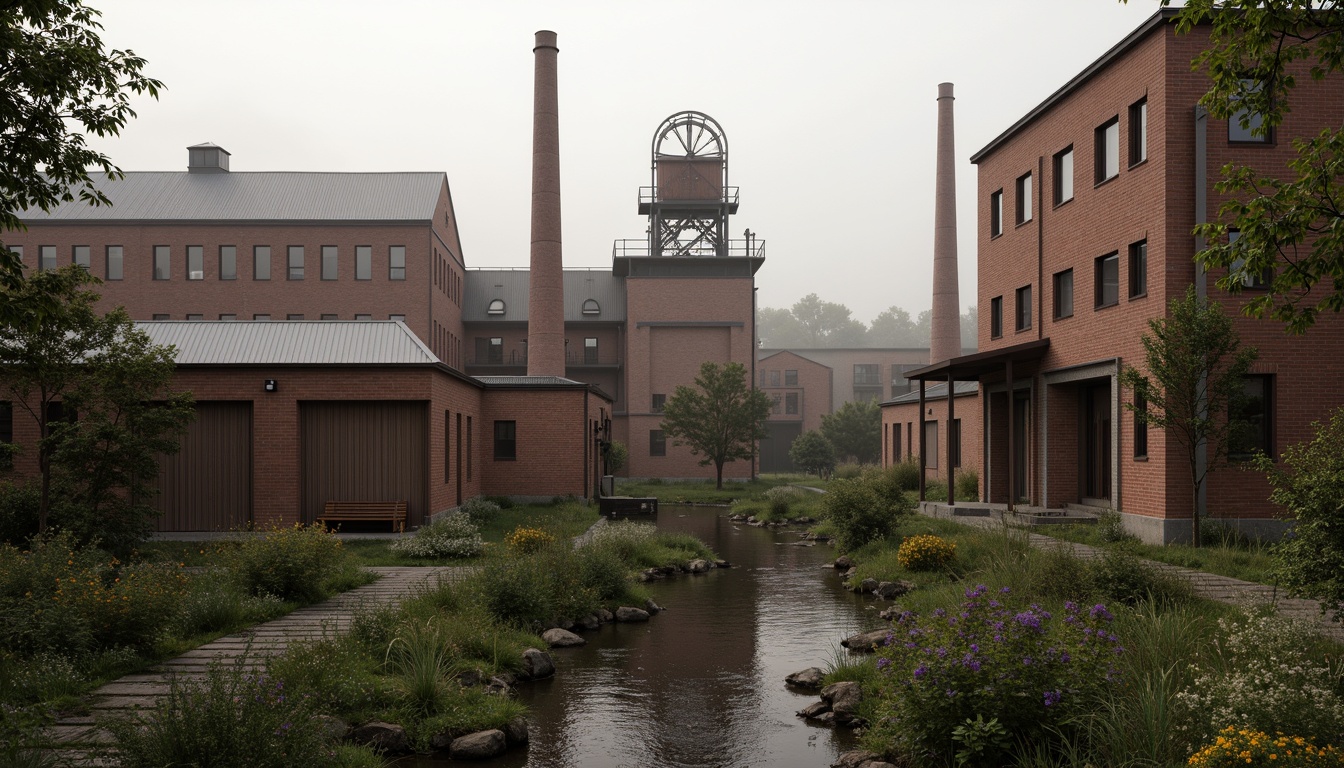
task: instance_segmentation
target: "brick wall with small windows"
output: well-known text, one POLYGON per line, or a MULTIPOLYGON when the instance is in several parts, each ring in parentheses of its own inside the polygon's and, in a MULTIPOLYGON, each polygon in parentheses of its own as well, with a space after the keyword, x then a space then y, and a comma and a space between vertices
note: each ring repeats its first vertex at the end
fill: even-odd
POLYGON ((611 413, 611 402, 581 385, 564 388, 533 387, 487 388, 483 397, 479 435, 483 445, 479 456, 486 468, 481 487, 484 494, 548 499, 557 496, 591 497, 595 489, 598 469, 594 423, 600 423, 603 416, 611 413))
MULTIPOLYGON (((911 402, 885 403, 882 408, 882 426, 883 448, 880 461, 884 467, 905 461, 918 461, 921 454, 921 442, 920 409, 918 399, 911 402), (907 441, 907 431, 911 439, 907 441)), ((978 394, 960 394, 955 398, 953 414, 959 439, 954 446, 957 473, 975 471, 980 478, 981 495, 985 489, 982 466, 984 440, 983 419, 981 400, 978 394)), ((947 400, 945 396, 926 399, 924 421, 937 423, 937 457, 930 455, 925 476, 927 480, 945 481, 947 476, 949 442, 952 438, 949 429, 947 400)))

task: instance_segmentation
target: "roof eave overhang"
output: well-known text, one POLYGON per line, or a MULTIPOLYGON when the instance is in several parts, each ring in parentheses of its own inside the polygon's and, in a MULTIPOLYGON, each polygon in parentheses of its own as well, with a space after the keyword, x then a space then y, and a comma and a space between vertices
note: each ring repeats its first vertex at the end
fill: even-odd
POLYGON ((1050 338, 1041 339, 997 349, 949 359, 918 369, 906 372, 905 377, 909 380, 930 380, 945 381, 951 378, 955 381, 979 381, 981 376, 997 371, 1008 362, 1018 363, 1036 361, 1042 358, 1050 346, 1050 338))

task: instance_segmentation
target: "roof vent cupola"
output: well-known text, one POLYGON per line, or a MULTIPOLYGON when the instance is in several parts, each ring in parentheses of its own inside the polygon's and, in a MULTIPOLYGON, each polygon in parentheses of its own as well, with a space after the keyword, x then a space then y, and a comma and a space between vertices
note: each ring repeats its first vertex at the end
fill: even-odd
POLYGON ((188 147, 189 155, 188 172, 193 173, 229 173, 229 161, 230 153, 215 144, 208 142, 188 147))

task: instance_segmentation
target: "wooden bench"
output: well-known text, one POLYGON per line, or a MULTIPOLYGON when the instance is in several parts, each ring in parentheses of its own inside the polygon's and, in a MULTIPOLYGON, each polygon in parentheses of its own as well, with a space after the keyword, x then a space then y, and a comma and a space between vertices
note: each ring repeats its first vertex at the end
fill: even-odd
POLYGON ((389 521, 395 531, 404 532, 407 515, 407 501, 372 502, 368 501, 327 501, 323 514, 316 518, 318 522, 327 523, 347 521, 389 521))

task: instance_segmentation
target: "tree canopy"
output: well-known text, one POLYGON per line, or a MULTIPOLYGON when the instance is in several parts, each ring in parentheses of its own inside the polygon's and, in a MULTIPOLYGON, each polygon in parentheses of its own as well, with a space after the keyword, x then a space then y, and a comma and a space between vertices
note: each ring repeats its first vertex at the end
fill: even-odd
POLYGON ((1178 449, 1172 455, 1185 458, 1188 465, 1192 497, 1192 544, 1200 546, 1198 498, 1208 472, 1226 460, 1233 439, 1242 424, 1240 404, 1244 397, 1244 378, 1257 354, 1254 348, 1242 348, 1231 320, 1223 312, 1220 305, 1200 299, 1191 285, 1183 298, 1171 300, 1168 318, 1158 317, 1148 321, 1149 331, 1141 337, 1146 374, 1132 366, 1123 367, 1119 382, 1134 393, 1134 401, 1126 404, 1138 423, 1161 428, 1178 449), (1201 454, 1207 458, 1204 464, 1199 463, 1201 454))
POLYGON ((692 387, 679 385, 665 402, 661 427, 674 444, 688 446, 693 455, 700 456, 700 466, 715 465, 717 487, 722 488, 723 466, 728 462, 752 458, 756 441, 765 437, 764 423, 770 413, 772 401, 765 393, 751 388, 746 367, 733 361, 722 365, 705 361, 692 387))
POLYGON ((803 433, 793 440, 789 450, 789 458, 796 467, 806 473, 823 476, 832 471, 836 464, 835 448, 818 430, 810 430, 803 433))
MULTIPOLYGON (((1290 332, 1304 333, 1322 313, 1344 310, 1344 127, 1331 125, 1314 136, 1291 137, 1297 155, 1286 170, 1226 165, 1216 189, 1232 197, 1219 210, 1219 221, 1199 225, 1195 231, 1210 245, 1196 257, 1204 267, 1230 269, 1218 285, 1234 293, 1268 275, 1264 291, 1245 303, 1246 314, 1283 321, 1290 332)), ((1193 67, 1207 72, 1213 83, 1200 102, 1214 117, 1238 121, 1242 129, 1268 139, 1292 109, 1299 75, 1305 71, 1312 80, 1332 79, 1337 93, 1344 85, 1344 0, 1189 0, 1178 15, 1178 32, 1186 33, 1203 23, 1211 25, 1209 48, 1194 60, 1193 67)))
MULTIPOLYGON (((809 294, 787 309, 764 307, 757 311, 757 334, 763 347, 775 349, 798 348, 854 348, 927 347, 930 343, 931 312, 927 309, 914 318, 903 308, 892 306, 882 312, 867 326, 852 317, 851 309, 842 304, 820 300, 815 294, 809 294)), ((977 335, 975 306, 971 306, 961 317, 961 333, 964 346, 975 346, 977 335)))
MULTIPOLYGON (((129 50, 105 50, 99 34, 98 12, 77 0, 16 0, 0 6, 0 290, 16 290, 22 275, 22 262, 3 245, 4 232, 22 228, 20 213, 27 208, 45 210, 77 198, 98 206, 110 202, 93 184, 93 173, 119 179, 121 172, 107 156, 86 146, 85 134, 116 135, 135 114, 129 103, 130 94, 146 93, 156 98, 162 83, 141 74, 145 61, 129 50)), ((6 322, 15 310, 11 304, 0 301, 0 325, 6 322)))
POLYGON ((836 411, 822 416, 821 434, 834 446, 837 457, 863 464, 877 463, 881 452, 881 411, 876 399, 846 402, 836 411))

